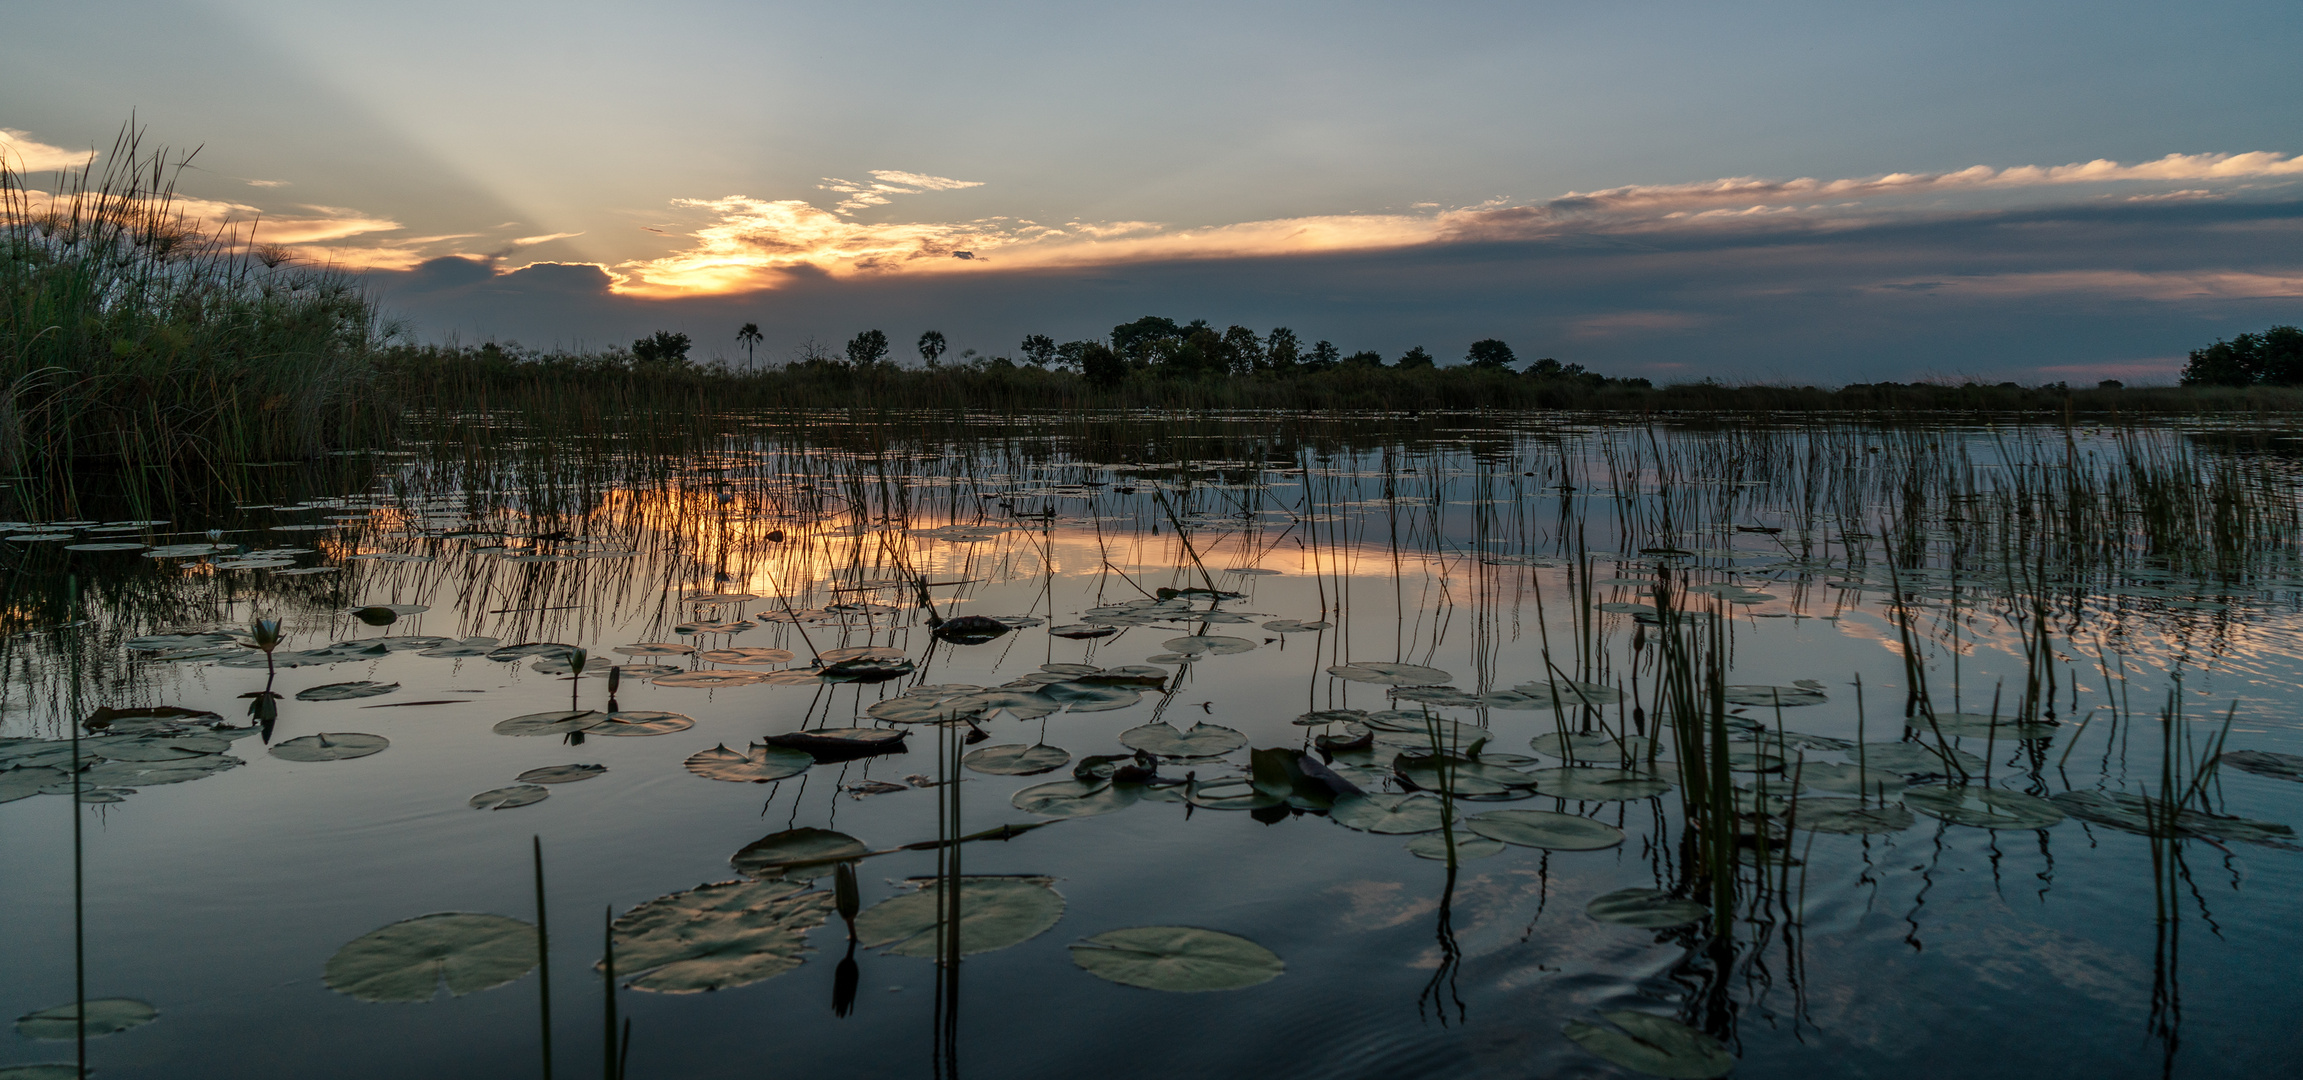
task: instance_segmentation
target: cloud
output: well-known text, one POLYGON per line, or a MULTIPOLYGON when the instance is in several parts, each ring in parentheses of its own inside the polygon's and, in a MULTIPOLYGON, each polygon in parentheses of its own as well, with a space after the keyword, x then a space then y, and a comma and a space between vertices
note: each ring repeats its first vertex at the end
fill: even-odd
POLYGON ((2215 269, 2175 272, 2076 270, 1967 276, 1925 282, 1877 284, 1874 288, 1920 290, 1945 294, 2011 298, 2080 293, 2099 298, 2169 301, 2303 298, 2303 265, 2292 269, 2268 272, 2215 269))
POLYGON ((21 130, 0 128, 0 162, 12 169, 28 173, 76 169, 90 162, 96 155, 93 150, 70 150, 33 140, 29 133, 21 130))
POLYGON ((263 188, 277 188, 290 186, 290 181, 263 179, 249 179, 244 182, 249 186, 263 188))
POLYGON ((583 232, 562 232, 511 239, 510 243, 516 246, 530 246, 556 240, 572 238, 583 235, 583 232))
POLYGON ((1685 312, 1665 311, 1625 311, 1599 314, 1574 320, 1570 333, 1579 338, 1603 337, 1626 333, 1685 330, 1699 326, 1709 321, 1702 316, 1685 312))
POLYGON ((871 175, 883 184, 901 186, 926 191, 957 190, 984 186, 984 182, 961 180, 893 170, 871 170, 871 175))

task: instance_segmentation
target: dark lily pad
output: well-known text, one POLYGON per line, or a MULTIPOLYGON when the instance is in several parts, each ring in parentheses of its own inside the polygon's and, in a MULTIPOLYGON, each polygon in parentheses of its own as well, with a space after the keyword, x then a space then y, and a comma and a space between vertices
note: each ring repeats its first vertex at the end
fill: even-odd
POLYGON ((799 774, 811 766, 815 759, 802 751, 755 743, 742 753, 720 744, 691 756, 684 762, 688 771, 707 779, 732 782, 766 783, 799 774))
POLYGON ((2210 837, 2218 839, 2262 843, 2292 841, 2295 830, 2282 824, 2204 813, 2184 807, 2170 816, 2162 801, 2131 793, 2083 790, 2054 793, 2050 800, 2069 814, 2091 822, 2134 833, 2160 837, 2210 837))
POLYGON ((818 761, 846 760, 879 754, 902 752, 906 731, 877 728, 824 728, 769 736, 764 741, 769 745, 805 752, 818 761))
MULTIPOLYGON (((1042 934, 1058 922, 1066 907, 1063 897, 1052 888, 1053 879, 1043 877, 969 876, 958 880, 959 919, 956 929, 960 955, 972 955, 1007 948, 1042 934)), ((855 921, 860 943, 866 947, 885 947, 889 955, 935 958, 938 954, 937 932, 948 904, 941 882, 935 879, 915 880, 918 891, 890 898, 863 911, 855 921)))
POLYGON ((538 964, 537 933, 533 924, 494 914, 446 912, 421 916, 385 926, 344 945, 325 963, 324 982, 331 989, 368 1002, 421 1002, 433 998, 443 981, 452 997, 492 988, 516 980, 538 964))
POLYGON ((824 922, 836 902, 831 892, 810 890, 800 881, 773 879, 709 884, 654 899, 631 909, 611 924, 618 974, 631 973, 628 987, 666 993, 693 993, 745 986, 795 969, 812 950, 806 946, 806 934, 824 922))
POLYGON ((554 784, 575 782, 590 779, 604 774, 608 770, 607 766, 595 764, 568 764, 530 769, 519 774, 515 779, 524 784, 554 784))
POLYGON ((1248 744, 1247 736, 1235 729, 1209 724, 1196 724, 1188 730, 1180 730, 1165 723, 1152 723, 1133 728, 1121 733, 1119 740, 1123 746, 1162 757, 1182 759, 1216 757, 1238 750, 1248 744))
POLYGON ((865 855, 869 850, 860 840, 844 833, 810 827, 800 827, 771 834, 747 845, 732 856, 730 862, 737 872, 754 878, 786 876, 812 878, 831 873, 833 862, 865 855))
POLYGON ((549 797, 550 792, 548 788, 534 784, 523 783, 511 786, 493 789, 472 796, 468 803, 474 809, 502 810, 540 802, 549 797))
POLYGON ((1352 681, 1383 685, 1412 686, 1443 685, 1452 681, 1453 675, 1443 670, 1421 665, 1391 662, 1362 661, 1328 667, 1329 674, 1352 681))
POLYGON ((1504 809, 1470 815, 1465 823, 1472 831, 1509 844, 1567 851, 1596 850, 1617 846, 1625 840, 1622 830, 1614 826, 1573 815, 1540 810, 1504 809))
POLYGON ((2225 751, 2218 756, 2219 762, 2257 775, 2292 781, 2303 781, 2303 755, 2250 750, 2225 751))
POLYGON ((1736 1060, 1718 1040, 1669 1018, 1628 1010, 1609 1010, 1599 1014, 1615 1027, 1606 1027, 1582 1021, 1569 1021, 1562 1032, 1586 1049, 1618 1065, 1648 1075, 1679 1080, 1704 1080, 1724 1076, 1733 1070, 1736 1060))
POLYGON ((586 730, 602 722, 607 716, 603 713, 591 710, 573 710, 544 712, 513 717, 497 723, 492 730, 498 735, 527 737, 560 735, 586 730))
POLYGON ((1931 786, 1906 789, 1904 795, 1905 805, 1949 822, 1981 828, 2033 830, 2051 827, 2065 819, 2065 812, 2049 800, 2017 792, 1977 786, 1931 786))
POLYGON ((601 714, 601 720, 584 730, 587 734, 626 737, 640 737, 667 734, 686 730, 694 726, 694 720, 686 715, 673 712, 650 710, 620 710, 601 714))
POLYGON ((1840 834, 1885 834, 1903 831, 1915 824, 1915 818, 1909 810, 1897 805, 1882 806, 1849 799, 1802 799, 1796 805, 1792 825, 1818 832, 1840 834))
POLYGON ((380 753, 390 745, 385 737, 363 733, 322 733, 287 740, 269 748, 270 755, 287 761, 310 762, 346 760, 380 753))
POLYGON ((401 688, 399 683, 379 683, 371 681, 354 681, 316 686, 300 691, 295 695, 297 700, 311 702, 350 700, 388 694, 401 688))
POLYGON ((1337 823, 1356 830, 1380 834, 1401 835, 1436 831, 1443 827, 1441 800, 1425 794, 1398 795, 1380 792, 1336 799, 1329 817, 1337 823))
POLYGON ((158 1018, 159 1012, 147 1002, 129 998, 99 998, 80 1003, 69 1003, 33 1012, 18 1018, 15 1023, 19 1034, 26 1039, 50 1041, 69 1041, 78 1038, 83 1026, 88 1037, 97 1037, 118 1033, 149 1023, 158 1018))
POLYGON ((973 771, 996 775, 1033 775, 1049 772, 1068 764, 1071 756, 1066 750, 1046 745, 1003 744, 980 748, 962 757, 962 764, 973 771))
POLYGON ((1073 961, 1084 970, 1114 983, 1172 992, 1200 992, 1239 989, 1269 981, 1284 972, 1284 962, 1273 952, 1243 937, 1195 927, 1155 926, 1116 930, 1096 935, 1070 947, 1073 961))
POLYGON ((1059 818, 1094 816, 1123 809, 1140 798, 1140 785, 1115 785, 1107 781, 1083 781, 1074 779, 1052 782, 1025 788, 1011 796, 1011 805, 1026 812, 1059 818))

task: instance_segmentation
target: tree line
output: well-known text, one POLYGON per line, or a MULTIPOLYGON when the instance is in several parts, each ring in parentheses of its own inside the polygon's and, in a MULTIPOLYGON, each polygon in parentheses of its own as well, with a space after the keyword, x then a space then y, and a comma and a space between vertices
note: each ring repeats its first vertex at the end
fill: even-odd
POLYGON ((2303 330, 2291 325, 2276 325, 2260 333, 2245 333, 2190 352, 2181 378, 2182 384, 2202 386, 2303 386, 2303 330))

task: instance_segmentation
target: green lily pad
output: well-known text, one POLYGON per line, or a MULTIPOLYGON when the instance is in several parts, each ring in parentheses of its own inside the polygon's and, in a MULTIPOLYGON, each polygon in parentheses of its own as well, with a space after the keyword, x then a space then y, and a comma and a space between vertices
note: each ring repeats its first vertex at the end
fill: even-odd
POLYGON ((645 710, 621 710, 604 714, 604 718, 585 730, 587 734, 610 736, 639 737, 659 735, 683 731, 694 726, 693 719, 685 715, 672 712, 645 710))
POLYGON ((149 1023, 158 1018, 159 1012, 147 1002, 129 998, 99 998, 85 1001, 84 1026, 82 1003, 69 1003, 30 1013, 16 1019, 16 1028, 22 1037, 35 1040, 66 1041, 77 1039, 83 1026, 88 1037, 96 1037, 118 1033, 149 1023))
POLYGON ((1473 797, 1498 795, 1517 789, 1534 787, 1538 779, 1533 775, 1503 766, 1455 756, 1402 753, 1394 760, 1394 771, 1402 780, 1421 790, 1473 797))
POLYGON ((350 700, 388 694, 401 688, 399 683, 380 683, 369 681, 354 681, 316 686, 300 691, 295 695, 297 700, 311 702, 350 700))
POLYGON ((495 734, 509 736, 551 736, 586 730, 604 721, 607 715, 593 710, 576 710, 572 711, 555 711, 521 715, 496 723, 492 729, 495 734))
POLYGON ((1108 931, 1069 947, 1074 964, 1101 978, 1130 986, 1173 992, 1201 992, 1240 989, 1269 981, 1284 973, 1284 962, 1275 953, 1243 937, 1195 927, 1155 926, 1108 931))
POLYGON ((1643 928, 1660 929, 1687 925, 1704 920, 1712 914, 1707 905, 1660 890, 1644 888, 1626 888, 1598 896, 1587 905, 1586 914, 1594 920, 1643 928))
POLYGON ((539 803, 550 796, 550 790, 543 786, 523 783, 482 792, 471 797, 467 804, 472 808, 499 810, 539 803))
POLYGON ((2203 813, 2187 808, 2176 811, 2171 822, 2162 802, 2132 793, 2077 790, 2055 793, 2050 800, 2072 816, 2125 831, 2164 838, 2173 836, 2204 837, 2251 842, 2290 842, 2295 835, 2293 829, 2282 824, 2203 813))
MULTIPOLYGON (((959 915, 957 933, 960 955, 972 955, 1007 948, 1037 936, 1057 924, 1065 908, 1065 899, 1052 888, 1052 879, 1043 877, 968 877, 958 879, 959 915)), ((937 879, 915 881, 919 891, 891 898, 861 912, 855 923, 860 943, 866 947, 887 946, 887 954, 927 958, 937 957, 937 930, 948 902, 937 879)))
POLYGON ((83 1080, 84 1075, 75 1063, 35 1063, 0 1066, 0 1080, 83 1080))
POLYGON ((1033 775, 1049 772, 1068 764, 1071 758, 1069 753, 1059 748, 1043 745, 1004 744, 980 748, 962 757, 962 765, 973 771, 995 775, 1033 775))
POLYGON ((1533 681, 1512 686, 1515 692, 1539 699, 1548 703, 1556 699, 1559 707, 1566 708, 1615 704, 1624 700, 1624 692, 1607 685, 1564 679, 1554 681, 1533 681))
POLYGON ((190 736, 177 738, 154 736, 128 738, 116 737, 84 740, 82 751, 84 758, 100 758, 104 760, 145 763, 158 763, 193 760, 230 749, 230 741, 211 737, 190 736))
POLYGON ((538 964, 537 931, 532 924, 495 914, 442 912, 396 922, 362 936, 341 947, 324 965, 324 983, 331 989, 368 1002, 420 1002, 432 999, 443 981, 451 995, 457 997, 513 982, 538 964))
POLYGON ((1232 728, 1201 723, 1187 730, 1180 730, 1166 723, 1151 723, 1121 732, 1119 740, 1124 747, 1168 758, 1204 758, 1222 756, 1246 746, 1249 739, 1242 733, 1232 728))
POLYGON ((1567 851, 1596 850, 1617 846, 1624 841, 1624 832, 1615 826, 1572 815, 1548 811, 1517 809, 1505 809, 1473 814, 1465 820, 1472 831, 1509 844, 1567 851))
POLYGON ((363 733, 322 733, 286 740, 269 748, 270 755, 284 760, 300 762, 315 762, 345 760, 363 757, 382 752, 390 745, 386 737, 363 733))
POLYGON ((667 656, 688 655, 697 651, 691 646, 675 643, 662 643, 640 643, 613 647, 611 651, 628 656, 667 656))
POLYGON ((1105 781, 1088 782, 1074 779, 1057 781, 1025 788, 1011 796, 1011 805, 1025 812, 1060 818, 1094 816, 1123 809, 1137 800, 1142 792, 1139 785, 1115 785, 1105 781))
POLYGON ((1907 789, 1904 794, 1905 805, 1949 822, 1981 828, 2033 830, 2051 827, 2065 819, 2065 812, 2048 800, 2017 792, 1972 786, 1932 786, 1907 789))
POLYGON ((1441 800, 1426 794, 1406 794, 1370 793, 1337 798, 1328 816, 1337 823, 1359 831, 1391 835, 1403 835, 1436 831, 1443 827, 1441 800))
POLYGON ((595 764, 570 764, 535 768, 523 772, 514 779, 525 784, 553 784, 575 782, 601 776, 609 770, 606 766, 595 764))
POLYGON ((50 786, 61 785, 69 791, 70 776, 65 770, 41 767, 0 770, 0 804, 40 795, 50 786))
POLYGON ((1894 805, 1882 806, 1849 799, 1802 799, 1795 806, 1794 826, 1817 832, 1840 834, 1887 834, 1906 830, 1916 822, 1910 810, 1894 805))
POLYGON ((668 993, 694 993, 749 985, 797 968, 812 951, 806 944, 806 934, 824 922, 836 902, 831 892, 809 889, 800 881, 772 879, 715 883, 664 896, 636 906, 612 923, 612 933, 617 971, 631 988, 668 993))
POLYGON ((739 647, 705 650, 695 654, 701 659, 716 663, 747 665, 759 665, 785 663, 795 659, 795 654, 788 650, 762 647, 739 647))
POLYGON ((1142 691, 1134 686, 1101 684, 1081 682, 1064 682, 1046 685, 1037 691, 1038 696, 1060 703, 1075 713, 1112 711, 1132 706, 1141 700, 1142 691))
POLYGON ((768 676, 757 672, 701 670, 697 671, 684 671, 658 676, 650 680, 653 685, 669 687, 700 688, 714 689, 756 684, 768 681, 768 676))
POLYGON ((1050 715, 1062 709, 1061 702, 1035 691, 1001 690, 989 690, 959 695, 947 701, 952 707, 968 709, 980 716, 991 717, 1004 712, 1014 719, 1033 719, 1050 715))
MULTIPOLYGON (((1909 742, 1867 743, 1862 748, 1863 762, 1867 768, 1902 774, 1939 774, 1951 771, 1944 761, 1945 754, 1930 746, 1909 742)), ((1947 752, 1953 761, 1972 772, 1981 772, 1985 763, 1979 756, 1952 748, 1947 752)), ((1849 757, 1855 756, 1855 751, 1849 751, 1849 757)))
POLYGON ((1589 1051, 1616 1064, 1647 1075, 1680 1080, 1707 1080, 1725 1075, 1734 1069, 1735 1059, 1718 1040, 1669 1018, 1628 1010, 1610 1010, 1599 1014, 1615 1027, 1605 1027, 1582 1021, 1569 1021, 1562 1032, 1589 1051))
POLYGON ((2060 730, 2059 725, 2049 722, 2020 722, 2012 717, 1993 717, 1988 713, 1936 713, 1932 722, 1924 714, 1906 719, 1906 724, 1912 731, 1923 734, 1939 734, 1945 738, 1996 739, 2000 741, 2018 741, 2050 737, 2060 730))
POLYGON ((1867 761, 1862 768, 1854 764, 1819 763, 1810 761, 1802 764, 1797 771, 1797 778, 1802 785, 1820 790, 1870 796, 1897 795, 1907 786, 1901 774, 1867 761))
POLYGON ((1351 681, 1393 686, 1425 686, 1446 684, 1452 681, 1453 675, 1443 670, 1421 665, 1391 662, 1363 661, 1327 667, 1328 674, 1351 681))
POLYGON ((1829 699, 1822 691, 1795 686, 1743 685, 1726 685, 1722 696, 1728 704, 1751 707, 1791 707, 1823 704, 1829 699))
MULTIPOLYGON (((1454 837, 1454 854, 1458 861, 1486 858, 1502 853, 1508 846, 1499 841, 1458 830, 1454 837)), ((1406 844, 1406 850, 1417 857, 1444 862, 1448 857, 1448 837, 1443 832, 1432 832, 1416 836, 1406 844)))
POLYGON ((1257 643, 1250 639, 1221 635, 1192 635, 1165 640, 1163 647, 1169 651, 1186 656, 1213 655, 1232 655, 1251 651, 1257 647, 1257 643))
POLYGON ((1235 776, 1191 783, 1184 792, 1185 801, 1202 808, 1218 810, 1252 810, 1281 805, 1286 802, 1285 796, 1263 789, 1249 776, 1235 776))
POLYGON ((869 850, 861 841, 844 833, 810 827, 801 827, 771 834, 747 845, 732 856, 730 861, 735 871, 748 877, 790 876, 809 879, 830 873, 833 861, 862 856, 869 850))
POLYGON ((1536 793, 1541 796, 1583 801, 1633 800, 1650 798, 1670 791, 1674 785, 1652 775, 1612 769, 1569 767, 1539 770, 1533 773, 1536 793))
POLYGON ((2222 752, 2217 761, 2253 774, 2284 780, 2303 781, 2303 755, 2299 755, 2250 750, 2222 752))
POLYGON ((691 756, 684 763, 689 772, 707 779, 730 782, 766 783, 799 774, 814 764, 814 759, 805 752, 755 743, 742 753, 720 744, 691 756))

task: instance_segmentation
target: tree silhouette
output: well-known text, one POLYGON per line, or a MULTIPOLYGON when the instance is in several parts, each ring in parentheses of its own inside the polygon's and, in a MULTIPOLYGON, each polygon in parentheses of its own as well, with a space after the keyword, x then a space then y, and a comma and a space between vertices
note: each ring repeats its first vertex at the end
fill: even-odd
POLYGON ((1302 359, 1302 349, 1298 338, 1291 329, 1284 327, 1273 328, 1266 339, 1265 362, 1269 368, 1281 371, 1293 370, 1302 359))
POLYGON ((1473 368, 1496 370, 1506 368, 1517 360, 1510 347, 1503 340, 1490 338, 1474 342, 1469 348, 1466 359, 1473 368))
POLYGON ((755 346, 762 340, 762 335, 756 324, 747 322, 739 330, 736 339, 745 346, 747 355, 747 367, 752 366, 755 346))
POLYGON ((938 358, 949 348, 945 337, 940 331, 930 330, 923 333, 918 340, 917 345, 918 352, 929 367, 937 366, 938 358))
POLYGON ((1400 359, 1397 365, 1400 369, 1423 368, 1431 368, 1435 366, 1434 357, 1423 347, 1419 345, 1410 348, 1400 359))
POLYGON ((857 334, 846 346, 846 353, 850 364, 857 368, 869 368, 885 362, 891 347, 884 332, 874 329, 857 334))
POLYGON ((692 341, 687 334, 659 330, 651 337, 634 340, 631 350, 635 366, 658 369, 689 367, 688 355, 692 341))
POLYGON ((1026 361, 1036 366, 1045 367, 1057 357, 1059 347, 1051 337, 1043 334, 1033 334, 1024 338, 1020 346, 1020 351, 1026 361))

